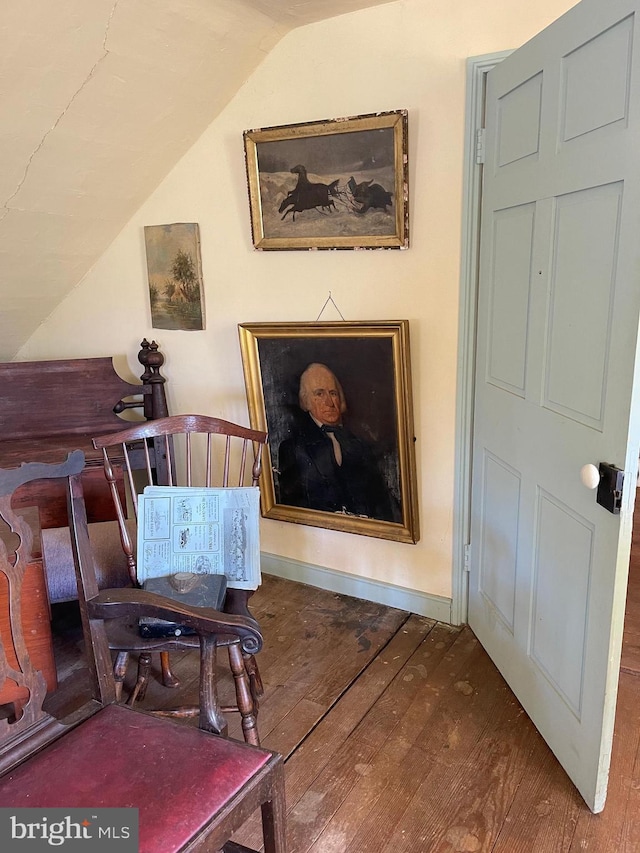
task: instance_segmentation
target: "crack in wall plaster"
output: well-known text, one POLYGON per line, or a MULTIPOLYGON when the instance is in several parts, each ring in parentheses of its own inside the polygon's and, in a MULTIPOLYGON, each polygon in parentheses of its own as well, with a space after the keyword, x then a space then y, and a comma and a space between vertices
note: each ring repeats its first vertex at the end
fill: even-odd
POLYGON ((4 201, 0 222, 11 212, 10 203, 17 195, 27 179, 33 160, 44 144, 48 137, 56 128, 62 120, 76 99, 93 77, 98 67, 109 54, 107 43, 110 26, 120 0, 115 0, 111 9, 106 25, 102 42, 103 54, 94 64, 82 83, 74 93, 51 127, 47 130, 38 144, 34 149, 28 159, 22 177, 13 193, 4 201))

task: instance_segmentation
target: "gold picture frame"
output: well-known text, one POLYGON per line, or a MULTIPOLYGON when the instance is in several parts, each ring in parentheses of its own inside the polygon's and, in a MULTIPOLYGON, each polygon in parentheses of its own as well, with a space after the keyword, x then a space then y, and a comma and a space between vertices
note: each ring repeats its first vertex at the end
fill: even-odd
POLYGON ((408 114, 406 109, 352 117, 249 130, 243 133, 253 242, 258 250, 377 249, 406 249, 409 245, 408 164, 408 114))
POLYGON ((269 432, 262 474, 261 505, 263 517, 409 543, 418 542, 419 533, 408 320, 361 322, 240 323, 239 334, 251 427, 269 432), (317 408, 328 395, 341 413, 324 416, 317 408))

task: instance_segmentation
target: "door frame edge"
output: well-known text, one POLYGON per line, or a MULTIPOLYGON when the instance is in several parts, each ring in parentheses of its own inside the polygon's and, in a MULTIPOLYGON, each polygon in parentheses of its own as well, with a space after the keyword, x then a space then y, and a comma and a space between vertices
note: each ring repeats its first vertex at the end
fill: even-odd
POLYGON ((477 144, 476 131, 483 127, 486 74, 513 51, 509 50, 467 58, 466 77, 464 165, 463 181, 458 336, 453 519, 453 557, 451 623, 457 625, 467 623, 468 605, 468 547, 470 543, 470 515, 475 359, 477 291, 478 287, 479 233, 482 180, 482 165, 476 162, 477 144))

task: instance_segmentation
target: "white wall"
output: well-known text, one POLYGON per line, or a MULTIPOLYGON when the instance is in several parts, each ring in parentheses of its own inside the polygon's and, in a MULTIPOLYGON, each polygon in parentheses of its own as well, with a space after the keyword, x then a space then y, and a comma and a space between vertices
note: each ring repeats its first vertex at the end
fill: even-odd
MULTIPOLYGON (((451 595, 457 334, 466 57, 517 47, 574 4, 573 0, 509 0, 402 0, 396 3, 326 21, 291 32, 275 48, 223 112, 141 208, 90 273, 21 350, 19 359, 127 353, 133 375, 141 373, 134 358, 142 336, 156 337, 165 353, 171 411, 196 411, 248 423, 237 324, 242 322, 315 320, 330 291, 346 320, 410 319, 421 540, 414 546, 269 520, 262 521, 262 550, 270 553, 438 596, 451 595), (410 204, 411 248, 407 251, 345 252, 255 252, 251 242, 242 139, 244 129, 403 108, 409 110, 410 204), (151 330, 142 226, 173 222, 200 222, 208 327, 203 333, 151 330)), ((323 319, 340 319, 330 312, 323 319)))

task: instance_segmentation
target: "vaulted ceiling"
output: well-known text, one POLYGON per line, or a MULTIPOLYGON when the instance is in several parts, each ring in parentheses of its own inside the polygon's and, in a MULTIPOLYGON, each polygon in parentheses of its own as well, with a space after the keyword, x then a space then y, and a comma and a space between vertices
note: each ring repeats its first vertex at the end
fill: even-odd
POLYGON ((86 273, 149 194, 214 119, 275 44, 292 28, 393 0, 110 0, 22 0, 4 5, 0 28, 1 43, 0 64, 2 119, 0 135, 0 360, 10 360, 32 333, 86 273))

